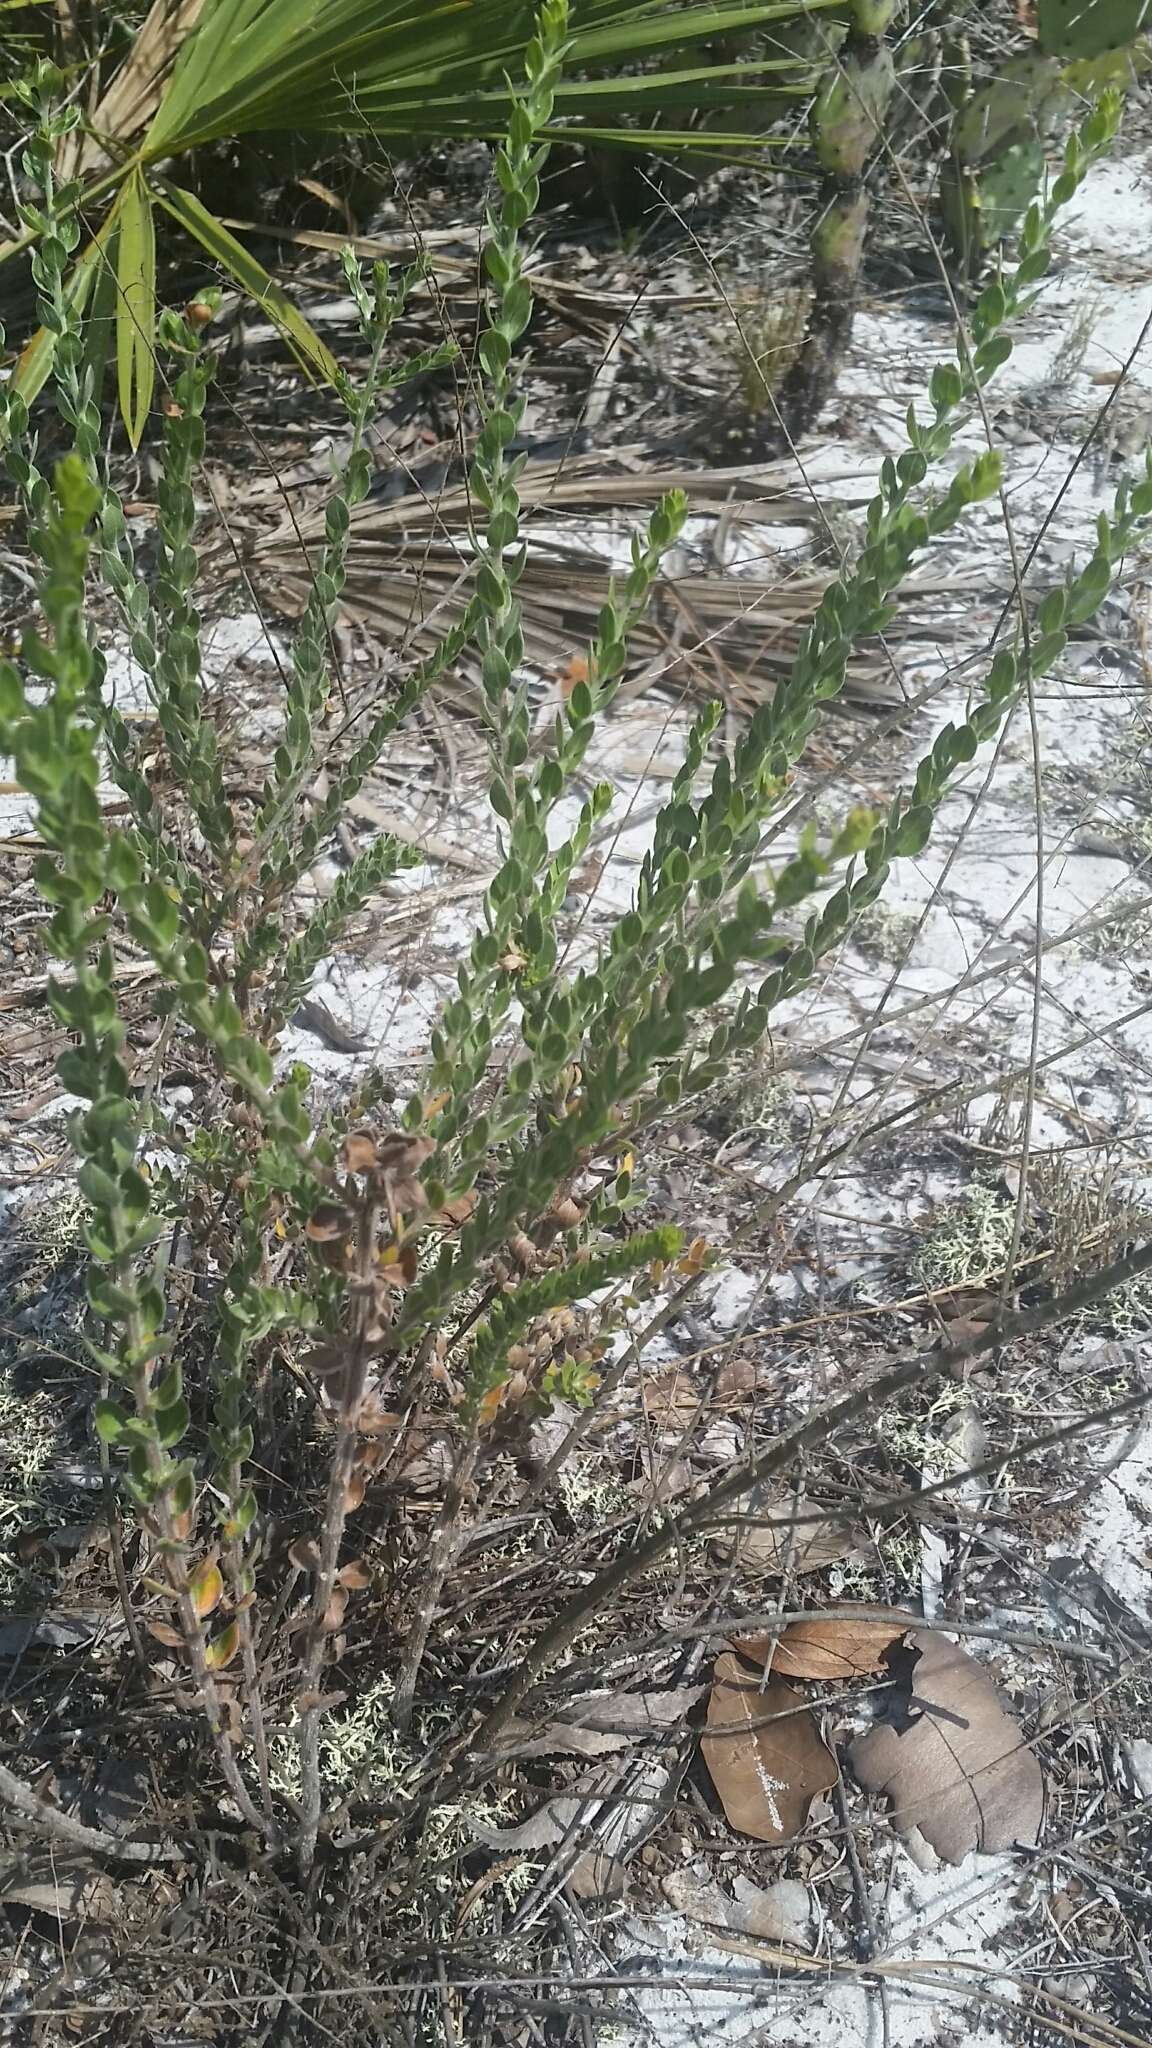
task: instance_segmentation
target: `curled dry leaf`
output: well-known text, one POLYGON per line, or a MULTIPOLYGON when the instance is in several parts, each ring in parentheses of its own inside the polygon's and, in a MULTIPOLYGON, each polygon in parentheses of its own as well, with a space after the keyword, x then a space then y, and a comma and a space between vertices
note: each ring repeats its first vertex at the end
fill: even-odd
POLYGON ((786 1501, 770 1504, 744 1519, 738 1527, 715 1542, 716 1549, 749 1574, 809 1573, 863 1555, 867 1543, 866 1531, 839 1519, 817 1520, 799 1519, 811 1512, 811 1505, 802 1498, 789 1497, 786 1501))
POLYGON ((164 1647, 179 1650, 184 1648, 183 1637, 178 1629, 167 1623, 156 1620, 148 1620, 145 1625, 149 1634, 164 1647))
POLYGON ((568 1755, 593 1758, 614 1753, 628 1746, 628 1738, 593 1729, 553 1722, 542 1726, 513 1716, 499 1740, 500 1755, 509 1754, 521 1759, 549 1755, 568 1755))
POLYGON ((288 1553, 290 1561, 299 1571, 314 1572, 319 1569, 320 1561, 319 1546, 313 1538, 298 1538, 290 1545, 288 1553))
POLYGON ((339 1585, 349 1591, 365 1590, 372 1582, 372 1574, 370 1568, 363 1559, 355 1559, 344 1565, 337 1575, 339 1585))
POLYGON ((403 1132, 394 1132, 383 1138, 377 1144, 377 1162, 382 1171, 407 1175, 416 1172, 436 1150, 435 1143, 430 1138, 414 1136, 403 1132))
POLYGON ((212 1558, 206 1558, 196 1568, 189 1578, 189 1592, 198 1618, 205 1619, 213 1613, 223 1597, 224 1591, 223 1579, 218 1566, 212 1558))
POLYGON ((370 1387, 363 1397, 356 1418, 356 1427, 358 1432, 365 1435, 382 1435, 389 1434, 401 1426, 403 1419, 401 1413, 384 1407, 379 1391, 370 1387))
POLYGON ((305 1226, 305 1235, 311 1242, 319 1244, 337 1242, 348 1236, 354 1228, 355 1218, 351 1209, 342 1203, 326 1202, 318 1205, 305 1226))
POLYGON ((376 1146, 371 1134, 366 1131, 359 1130, 348 1133, 342 1145, 342 1162, 346 1171, 356 1174, 367 1174, 374 1170, 377 1164, 376 1146))
POLYGON ((774 1945, 788 1944, 803 1949, 812 1947, 812 1907, 807 1887, 796 1879, 781 1879, 764 1890, 742 1875, 733 1880, 734 1897, 730 1897, 705 1866, 698 1862, 667 1873, 661 1888, 670 1906, 690 1919, 774 1945))
POLYGON ((469 1830, 488 1845, 499 1850, 540 1849, 566 1843, 596 1844, 602 1854, 624 1861, 635 1852, 662 1821, 672 1805, 684 1769, 682 1763, 671 1767, 657 1756, 604 1764, 580 1777, 567 1793, 551 1797, 520 1826, 496 1831, 470 1817, 469 1830))
POLYGON ((915 1631, 906 1640, 914 1656, 908 1691, 898 1703, 898 1713, 857 1739, 849 1752, 852 1769, 864 1788, 891 1798, 893 1823, 900 1833, 917 1827, 943 1860, 958 1865, 970 1852, 1006 1850, 1016 1843, 1036 1844, 1043 1817, 1043 1774, 1017 1723, 1006 1713, 995 1685, 978 1662, 935 1631, 915 1631))
POLYGON ((344 1585, 336 1584, 333 1588, 321 1624, 324 1633, 335 1633, 341 1628, 348 1604, 348 1592, 344 1585))
POLYGON ((700 1740, 704 1760, 732 1828, 761 1840, 777 1844, 792 1839, 804 1825, 813 1799, 837 1782, 836 1764, 811 1714, 796 1691, 773 1674, 764 1686, 729 1652, 717 1658, 705 1732, 700 1740))
POLYGON ((324 1383, 326 1391, 334 1401, 340 1398, 340 1384, 346 1377, 349 1364, 349 1345, 346 1339, 338 1338, 314 1348, 305 1355, 302 1362, 305 1369, 324 1383))
POLYGON ((61 1855, 58 1850, 49 1852, 34 1852, 22 1858, 0 1891, 0 1898, 5 1904, 16 1905, 56 1920, 62 1925, 76 1923, 85 1927, 97 1922, 111 1922, 125 1911, 122 1893, 106 1875, 93 1870, 89 1857, 61 1855))
POLYGON ((657 1430, 679 1433, 701 1408, 701 1395, 689 1376, 674 1368, 643 1380, 642 1395, 646 1414, 657 1430))
POLYGON ((916 1626, 916 1617, 896 1609, 881 1617, 873 1609, 858 1615, 846 1606, 823 1616, 792 1623, 777 1637, 765 1634, 733 1639, 740 1654, 763 1667, 771 1659, 771 1671, 783 1677, 839 1681, 872 1674, 884 1669, 885 1654, 899 1636, 916 1626))
POLYGON ((566 1882, 566 1890, 579 1899, 618 1899, 624 1896, 627 1884, 628 1873, 626 1864, 616 1858, 599 1851, 588 1851, 579 1857, 569 1873, 566 1882))
POLYGON ((739 1354, 732 1357, 723 1365, 716 1378, 715 1395, 718 1402, 739 1403, 756 1390, 759 1376, 757 1364, 752 1358, 739 1354))
POLYGON ((321 1713, 330 1712, 347 1700, 347 1693, 341 1689, 328 1692, 320 1691, 308 1691, 300 1693, 294 1703, 296 1712, 299 1716, 312 1711, 321 1713))
POLYGON ((574 1701, 564 1714, 542 1727, 528 1720, 512 1720, 499 1746, 523 1757, 560 1753, 594 1757, 626 1749, 645 1736, 665 1735, 676 1729, 707 1689, 702 1685, 645 1693, 622 1694, 605 1691, 574 1701))

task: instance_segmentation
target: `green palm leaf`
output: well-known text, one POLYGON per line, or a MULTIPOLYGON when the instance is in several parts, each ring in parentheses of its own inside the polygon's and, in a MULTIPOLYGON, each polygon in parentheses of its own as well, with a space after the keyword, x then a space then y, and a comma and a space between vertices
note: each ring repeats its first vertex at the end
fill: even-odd
MULTIPOLYGON (((506 73, 517 71, 535 12, 527 0, 307 0, 214 0, 187 43, 142 148, 149 159, 242 132, 280 128, 413 133, 413 116, 430 94, 436 103, 419 132, 486 133, 501 125, 507 108, 506 73)), ((676 6, 669 0, 589 0, 575 12, 571 67, 628 66, 664 53, 684 53, 734 31, 789 24, 839 4, 836 0, 749 0, 747 4, 676 6)), ((765 71, 786 75, 802 86, 803 66, 783 50, 739 64, 703 64, 696 76, 725 86, 726 103, 737 107, 765 71)), ((600 110, 626 113, 640 88, 652 105, 659 102, 659 74, 654 78, 630 76, 598 80, 593 93, 600 110)), ((557 96, 558 115, 579 110, 588 97, 587 82, 562 83, 557 96)))
MULTIPOLYGON (((116 193, 111 216, 120 224, 116 321, 119 399, 134 446, 139 441, 152 395, 155 276, 154 198, 268 314, 311 374, 330 382, 338 373, 331 354, 266 270, 199 200, 151 168, 206 143, 271 130, 369 132, 382 138, 499 136, 505 130, 509 76, 518 76, 534 25, 535 0, 177 0, 154 6, 131 53, 92 116, 92 134, 106 153, 115 144, 122 158, 85 188, 84 205, 116 193)), ((763 148, 762 118, 782 96, 808 95, 813 80, 807 66, 773 33, 844 5, 837 0, 574 0, 568 77, 559 87, 552 133, 634 148, 644 146, 656 125, 661 146, 679 150, 763 148), (709 51, 715 39, 762 30, 764 48, 738 62, 709 51), (749 127, 721 133, 718 114, 750 110, 749 127), (709 119, 697 130, 683 116, 703 111, 709 119)), ((51 338, 37 336, 26 373, 43 383, 51 362, 51 338)), ((31 233, 0 247, 0 264, 35 239, 31 233)), ((81 263, 75 288, 87 295, 92 285, 81 263)))
POLYGON ((156 272, 155 233, 150 192, 139 168, 130 174, 117 207, 119 230, 117 265, 118 299, 116 313, 117 370, 120 408, 133 449, 138 447, 150 408, 155 376, 156 272))
POLYGON ((284 291, 246 248, 194 195, 164 179, 156 179, 156 195, 160 204, 243 288, 275 324, 307 372, 322 382, 333 382, 340 375, 334 357, 284 291))

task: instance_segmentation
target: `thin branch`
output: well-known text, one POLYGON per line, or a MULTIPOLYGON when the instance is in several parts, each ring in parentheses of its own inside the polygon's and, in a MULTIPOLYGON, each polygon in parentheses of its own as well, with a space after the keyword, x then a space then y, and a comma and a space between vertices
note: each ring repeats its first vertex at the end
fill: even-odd
POLYGON ((348 1511, 348 1500, 357 1443, 357 1424, 363 1400, 369 1353, 366 1334, 375 1309, 374 1270, 378 1213, 377 1203, 366 1195, 358 1217, 357 1270, 352 1283, 355 1294, 355 1321, 348 1340, 348 1358, 329 1469, 329 1478, 303 1665, 299 1734, 301 1778, 301 1819, 296 1846, 302 1878, 307 1879, 314 1860, 322 1807, 319 1749, 319 1724, 323 1704, 320 1690, 327 1634, 326 1622, 332 1599, 348 1511))
POLYGON ((19 1819, 87 1853, 134 1864, 172 1863, 186 1860, 191 1852, 187 1847, 173 1842, 149 1843, 125 1840, 105 1831, 88 1827, 45 1801, 24 1781, 0 1763, 0 1796, 19 1819))
POLYGON ((852 1393, 822 1408, 782 1436, 765 1452, 740 1463, 679 1517, 669 1518, 647 1539, 599 1573, 524 1652, 518 1671, 470 1740, 471 1749, 494 1749, 529 1688, 587 1624, 620 1590, 677 1547, 703 1532, 720 1508, 789 1466, 798 1454, 828 1440, 837 1427, 914 1386, 933 1383, 973 1357, 1052 1326, 1152 1268, 1152 1243, 1148 1243, 1031 1311, 1002 1318, 959 1343, 902 1354, 893 1363, 866 1378, 852 1393))

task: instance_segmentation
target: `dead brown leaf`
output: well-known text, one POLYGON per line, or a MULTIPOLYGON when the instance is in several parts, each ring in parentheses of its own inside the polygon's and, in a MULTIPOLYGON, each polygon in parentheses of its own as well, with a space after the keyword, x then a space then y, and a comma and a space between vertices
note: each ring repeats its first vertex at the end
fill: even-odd
POLYGON ((628 1748, 642 1738, 673 1732, 703 1695, 704 1685, 641 1693, 617 1693, 602 1691, 574 1701, 561 1716, 543 1726, 515 1717, 509 1724, 500 1745, 521 1758, 551 1754, 567 1754, 594 1758, 628 1748))
POLYGON ((346 1135, 342 1148, 342 1162, 346 1171, 356 1174, 367 1174, 374 1170, 377 1161, 375 1144, 371 1132, 363 1130, 353 1130, 346 1135))
POLYGON ((165 1648, 184 1649, 184 1639, 180 1631, 168 1623, 158 1620, 146 1620, 145 1626, 149 1634, 165 1648))
POLYGON ((911 1672, 911 1691, 900 1715, 876 1726, 853 1744, 849 1754, 853 1771, 865 1789, 891 1799, 893 1825, 903 1834, 916 1827, 944 1860, 956 1865, 974 1851, 995 1851, 1037 1842, 1043 1815, 1044 1789, 1041 1767, 984 1668, 964 1651, 933 1631, 919 1630, 907 1637, 908 1648, 917 1654, 911 1672))
POLYGON ((765 1684, 745 1670, 734 1655, 726 1653, 717 1658, 705 1732, 701 1744, 705 1762, 732 1828, 761 1840, 777 1844, 792 1839, 804 1825, 814 1796, 837 1782, 836 1763, 796 1690, 774 1675, 765 1684))
POLYGON ((663 1896, 676 1911, 705 1925, 745 1935, 775 1945, 789 1944, 800 1949, 812 1948, 812 1907, 807 1887, 796 1879, 780 1879, 764 1890, 741 1874, 733 1880, 734 1897, 728 1895, 706 1866, 699 1861, 669 1872, 662 1881, 663 1896))
POLYGON ((730 1358, 720 1370, 715 1383, 715 1393, 718 1401, 738 1403, 748 1395, 755 1392, 759 1377, 757 1365, 754 1360, 743 1355, 737 1355, 730 1358))
POLYGON ((814 1680, 842 1680, 873 1674, 883 1669, 885 1653, 899 1636, 916 1626, 916 1617, 893 1608, 886 1618, 877 1618, 875 1611, 857 1615, 849 1606, 830 1611, 827 1616, 792 1623, 777 1637, 761 1635, 733 1639, 736 1650, 752 1661, 764 1666, 772 1649, 771 1669, 780 1676, 814 1680))
POLYGON ((95 1870, 87 1859, 54 1852, 34 1852, 25 1858, 0 1893, 1 1901, 47 1915, 62 1924, 110 1922, 124 1912, 123 1895, 107 1875, 95 1870))
POLYGON ((644 1380, 642 1391, 645 1412, 657 1430, 679 1432, 697 1412, 701 1404, 700 1393, 686 1373, 672 1369, 644 1380))
POLYGON ((810 1573, 864 1554, 867 1532, 841 1520, 799 1520, 812 1509, 804 1499, 789 1497, 786 1502, 768 1505, 741 1523, 733 1533, 717 1540, 716 1548, 745 1572, 753 1574, 810 1573))

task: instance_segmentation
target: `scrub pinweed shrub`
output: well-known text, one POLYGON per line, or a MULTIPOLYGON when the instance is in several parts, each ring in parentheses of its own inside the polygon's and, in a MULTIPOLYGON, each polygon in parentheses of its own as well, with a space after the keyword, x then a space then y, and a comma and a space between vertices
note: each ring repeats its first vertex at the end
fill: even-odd
POLYGON ((596 1403, 598 1358, 621 1296, 651 1293, 680 1249, 673 1225, 629 1232, 636 1139, 674 1106, 720 1083, 883 891, 893 863, 925 847, 942 794, 1108 592, 1116 559, 1152 507, 1152 471, 1119 491, 1088 562, 1019 619, 971 695, 964 720, 943 725, 911 783, 881 814, 855 808, 772 872, 760 860, 763 835, 789 794, 793 770, 861 639, 884 628, 911 564, 1001 482, 994 452, 929 482, 1012 343, 1005 330, 1045 271, 1052 220, 1116 132, 1121 104, 1107 96, 1068 143, 1063 170, 1023 224, 1020 260, 980 296, 959 358, 933 372, 926 412, 909 409, 905 452, 884 462, 858 559, 825 593, 786 682, 726 751, 715 705, 697 717, 627 910, 585 965, 566 963, 560 925, 571 878, 614 800, 610 786, 594 785, 566 837, 554 825, 621 684, 630 636, 688 506, 671 493, 632 542, 631 565, 604 609, 582 673, 541 743, 532 730, 517 590, 523 567, 515 358, 531 309, 521 261, 567 40, 567 0, 545 0, 497 165, 486 239, 488 321, 479 346, 481 422, 470 469, 476 515, 474 591, 464 619, 328 761, 328 634, 339 607, 351 510, 368 489, 367 433, 380 392, 428 363, 388 364, 389 333, 411 280, 346 265, 370 351, 363 384, 342 383, 352 443, 328 505, 325 549, 295 642, 280 736, 255 806, 241 811, 202 689, 193 492, 213 368, 201 345, 210 303, 162 315, 157 330, 169 390, 154 575, 139 577, 102 459, 94 372, 67 273, 76 230, 53 181, 60 121, 46 105, 26 162, 37 187, 35 277, 73 450, 45 475, 20 392, 3 391, 4 456, 27 520, 43 619, 0 673, 0 740, 36 805, 54 1012, 71 1037, 58 1073, 80 1104, 68 1122, 86 1212, 88 1347, 106 1386, 93 1414, 150 1551, 146 1609, 127 1617, 141 1658, 151 1636, 181 1661, 232 1798, 252 1830, 312 1865, 323 1804, 321 1718, 332 1706, 329 1650, 366 1568, 345 1553, 346 1521, 398 1444, 413 1399, 440 1419, 451 1443, 441 1507, 399 1597, 392 1717, 402 1735, 419 1707, 422 1666, 467 1504, 494 1436, 554 1398, 596 1403), (470 638, 479 647, 498 863, 415 1092, 386 1115, 369 1082, 352 1117, 316 1105, 306 1069, 277 1067, 274 1038, 348 920, 410 855, 382 834, 301 926, 292 891, 405 719, 470 638), (312 1530, 291 1545, 289 1587, 261 1548, 269 1460, 255 1393, 290 1340, 323 1425, 325 1499, 312 1530), (201 1128, 188 1141, 130 1081, 112 946, 122 931, 156 968, 163 1032, 192 1042, 213 1080, 201 1128), (159 787, 138 736, 105 699, 104 659, 84 605, 90 575, 118 600, 174 773, 159 787), (285 1694, 300 1770, 270 1766, 261 1647, 297 1583, 308 1589, 286 1651, 297 1673, 285 1694), (127 823, 105 816, 97 790, 106 773, 123 793, 127 823), (303 821, 297 799, 324 765, 330 792, 303 821), (194 1313, 172 1248, 180 1237, 193 1273, 194 1313), (148 1173, 145 1151, 177 1155, 148 1173))

